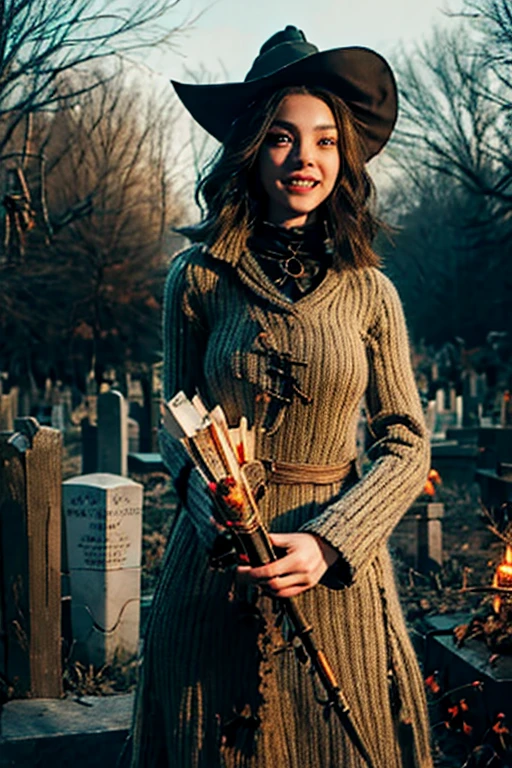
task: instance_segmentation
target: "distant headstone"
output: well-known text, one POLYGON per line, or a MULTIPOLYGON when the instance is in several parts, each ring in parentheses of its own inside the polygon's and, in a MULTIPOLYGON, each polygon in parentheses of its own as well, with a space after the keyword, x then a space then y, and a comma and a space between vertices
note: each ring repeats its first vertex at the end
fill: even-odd
POLYGON ((71 618, 75 659, 98 666, 113 662, 115 657, 124 658, 137 654, 139 639, 140 590, 143 486, 127 478, 105 473, 70 478, 63 483, 63 508, 65 521, 71 597, 71 618))
POLYGON ((121 393, 111 390, 98 396, 98 472, 108 473, 126 476, 128 471, 127 465, 128 443, 128 413, 127 402, 121 393))
POLYGON ((14 428, 14 423, 13 402, 10 394, 0 394, 0 431, 12 431, 14 428))
POLYGON ((134 379, 131 375, 127 375, 127 386, 128 400, 132 403, 137 403, 142 406, 144 401, 144 395, 140 379, 134 379))
POLYGON ((477 394, 477 374, 472 371, 463 374, 463 380, 462 378, 463 394, 462 427, 473 427, 478 425, 480 420, 479 405, 477 394))
POLYGON ((462 427, 463 421, 463 399, 462 395, 457 395, 456 398, 456 427, 462 427))
POLYGON ((439 388, 441 389, 437 389, 435 401, 436 401, 436 409, 438 413, 445 411, 445 392, 443 388, 439 388))
MULTIPOLYGON (((139 451, 145 452, 149 452, 152 446, 151 431, 151 426, 149 414, 145 407, 137 402, 129 401, 129 416, 135 420, 136 420, 139 426, 139 451)), ((132 451, 130 447, 130 454, 132 451)))
POLYGON ((140 428, 138 422, 134 419, 128 416, 128 449, 129 453, 135 453, 139 452, 140 444, 140 428))
POLYGON ((442 567, 443 559, 442 534, 442 519, 444 515, 444 504, 432 502, 423 503, 414 504, 401 520, 393 532, 390 543, 407 563, 416 570, 422 573, 427 573, 438 570, 442 567))
POLYGON ((61 398, 63 406, 63 410, 64 426, 67 429, 70 423, 72 411, 73 411, 73 395, 72 391, 70 387, 66 387, 62 389, 61 398))
POLYGON ((456 426, 458 417, 456 393, 453 388, 447 389, 441 388, 436 391, 436 414, 434 430, 434 434, 444 434, 447 428, 456 426))
POLYGON ((42 426, 33 418, 22 418, 15 421, 15 432, 0 435, 0 592, 0 677, 13 687, 15 698, 24 696, 46 698, 60 697, 62 693, 61 640, 61 522, 62 436, 57 430, 42 426))
POLYGON ((436 420, 436 400, 429 400, 427 406, 425 417, 427 427, 430 433, 433 434, 435 430, 436 420))
POLYGON ((52 428, 57 429, 63 433, 65 429, 65 418, 64 405, 62 401, 62 393, 60 388, 57 384, 52 391, 51 400, 51 424, 52 428))
POLYGON ((82 461, 82 474, 91 474, 97 471, 98 467, 97 432, 97 428, 96 424, 91 424, 90 420, 86 416, 81 422, 82 461))
POLYGON ((9 394, 11 398, 11 404, 13 416, 14 419, 16 419, 21 415, 25 415, 20 413, 20 390, 18 386, 14 386, 10 388, 9 394))

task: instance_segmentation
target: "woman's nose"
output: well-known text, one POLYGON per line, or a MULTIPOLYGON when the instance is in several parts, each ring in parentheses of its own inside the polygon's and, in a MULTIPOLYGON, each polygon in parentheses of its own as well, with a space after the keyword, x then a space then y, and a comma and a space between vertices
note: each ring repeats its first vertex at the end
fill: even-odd
POLYGON ((296 148, 295 159, 298 164, 300 164, 300 167, 308 166, 313 164, 313 148, 311 142, 303 140, 297 142, 295 146, 296 148))

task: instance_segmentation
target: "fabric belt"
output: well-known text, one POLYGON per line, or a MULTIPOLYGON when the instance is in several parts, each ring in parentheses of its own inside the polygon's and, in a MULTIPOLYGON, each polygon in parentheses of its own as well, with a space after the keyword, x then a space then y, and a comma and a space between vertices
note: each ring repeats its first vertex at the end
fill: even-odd
POLYGON ((280 461, 264 460, 263 463, 267 471, 267 483, 285 484, 306 483, 321 485, 326 485, 341 481, 347 478, 355 468, 355 464, 354 460, 338 464, 324 465, 320 465, 305 463, 296 463, 280 461))

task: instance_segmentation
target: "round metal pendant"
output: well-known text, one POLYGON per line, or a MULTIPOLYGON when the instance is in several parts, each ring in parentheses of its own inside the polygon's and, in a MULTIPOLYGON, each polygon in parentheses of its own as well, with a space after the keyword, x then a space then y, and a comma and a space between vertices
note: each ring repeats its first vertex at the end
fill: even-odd
POLYGON ((295 279, 303 277, 305 274, 305 270, 304 266, 300 260, 296 256, 291 256, 282 264, 283 268, 287 275, 295 279))

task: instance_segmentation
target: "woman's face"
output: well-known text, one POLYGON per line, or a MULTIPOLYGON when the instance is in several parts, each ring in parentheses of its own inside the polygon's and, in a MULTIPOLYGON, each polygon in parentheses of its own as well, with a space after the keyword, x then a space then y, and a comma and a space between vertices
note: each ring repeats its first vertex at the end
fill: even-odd
POLYGON ((332 193, 340 168, 339 139, 334 117, 328 105, 319 98, 309 94, 291 94, 285 97, 267 134, 258 156, 258 175, 265 194, 267 206, 266 217, 268 221, 287 227, 304 225, 312 213, 332 193))

